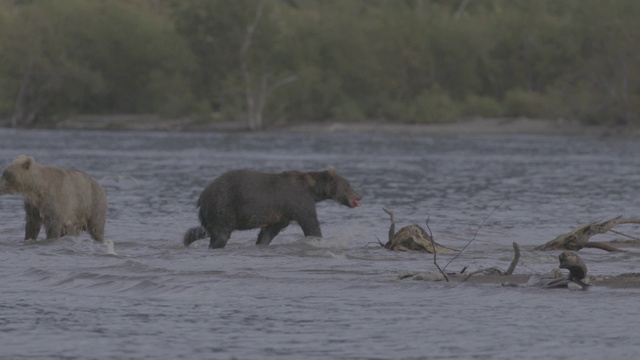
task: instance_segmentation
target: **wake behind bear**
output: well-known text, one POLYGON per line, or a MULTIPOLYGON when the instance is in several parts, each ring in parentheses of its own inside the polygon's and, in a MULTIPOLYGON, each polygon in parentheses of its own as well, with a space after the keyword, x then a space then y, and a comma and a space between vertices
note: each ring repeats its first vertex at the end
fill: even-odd
POLYGON ((260 228, 256 245, 268 245, 276 235, 293 221, 297 222, 302 229, 305 236, 323 237, 321 231, 316 211, 316 202, 331 199, 342 205, 352 208, 359 206, 361 197, 351 186, 345 178, 336 173, 335 168, 331 167, 327 171, 313 172, 288 171, 280 173, 265 173, 249 170, 235 170, 223 174, 210 183, 202 192, 197 202, 201 226, 189 229, 184 236, 184 245, 188 246, 195 241, 208 237, 210 238, 209 248, 224 248, 234 230, 246 230, 260 228))
POLYGON ((43 224, 47 240, 67 235, 78 235, 80 231, 87 231, 94 240, 103 242, 107 205, 104 188, 86 173, 73 169, 63 169, 37 164, 34 158, 21 155, 3 170, 0 180, 0 194, 22 194, 24 199, 24 207, 26 215, 25 240, 37 239, 43 224))

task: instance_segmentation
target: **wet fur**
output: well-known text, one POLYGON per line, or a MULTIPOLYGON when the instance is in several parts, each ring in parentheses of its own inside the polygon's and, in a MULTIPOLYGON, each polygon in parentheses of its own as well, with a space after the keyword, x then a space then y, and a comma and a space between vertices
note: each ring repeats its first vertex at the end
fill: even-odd
POLYGON ((104 189, 90 176, 80 171, 73 169, 63 169, 39 165, 33 158, 22 155, 3 171, 0 181, 0 194, 5 193, 15 194, 19 193, 23 195, 26 221, 25 230, 25 240, 37 238, 43 225, 46 232, 46 239, 53 239, 68 235, 77 235, 82 231, 88 232, 94 240, 103 242, 107 205, 104 189))
POLYGON ((225 173, 216 179, 203 190, 198 201, 200 226, 189 229, 185 234, 183 242, 186 247, 193 242, 210 236, 210 248, 219 248, 224 247, 233 231, 261 228, 256 243, 260 245, 268 245, 276 235, 292 221, 299 223, 305 236, 323 237, 321 231, 316 212, 316 202, 331 199, 343 205, 350 207, 358 206, 361 197, 350 185, 348 181, 336 173, 334 167, 326 171, 316 172, 307 172, 289 171, 276 174, 265 173, 249 170, 236 170, 225 173))

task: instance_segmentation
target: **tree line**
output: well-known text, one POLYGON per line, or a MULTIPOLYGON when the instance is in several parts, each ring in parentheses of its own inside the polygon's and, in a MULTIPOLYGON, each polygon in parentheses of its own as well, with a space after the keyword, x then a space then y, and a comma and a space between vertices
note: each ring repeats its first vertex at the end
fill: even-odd
POLYGON ((591 124, 640 124, 640 90, 640 2, 635 0, 598 1, 594 0, 236 0, 0 0, 0 117, 16 127, 44 126, 78 114, 156 114, 166 117, 190 117, 203 122, 236 121, 253 130, 301 122, 341 121, 423 123, 445 122, 464 117, 501 117, 568 118, 591 124))

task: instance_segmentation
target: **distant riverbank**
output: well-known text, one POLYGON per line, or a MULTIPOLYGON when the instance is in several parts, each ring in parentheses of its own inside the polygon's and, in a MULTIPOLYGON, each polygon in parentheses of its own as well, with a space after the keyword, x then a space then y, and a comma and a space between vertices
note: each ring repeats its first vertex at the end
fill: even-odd
POLYGON ((312 132, 316 131, 325 132, 365 132, 395 134, 449 135, 500 134, 560 135, 570 135, 577 136, 581 135, 594 136, 640 136, 640 129, 632 129, 624 127, 596 126, 587 126, 577 122, 558 120, 554 121, 549 120, 522 118, 475 118, 461 120, 449 123, 435 124, 402 124, 380 123, 342 123, 318 124, 312 123, 301 125, 294 125, 285 129, 289 131, 312 132))
MULTIPOLYGON (((640 136, 640 128, 623 126, 585 125, 576 121, 533 119, 523 118, 475 118, 463 119, 448 123, 426 124, 411 124, 376 122, 314 122, 270 128, 265 131, 314 132, 322 132, 326 133, 339 132, 405 134, 438 135, 507 134, 555 135, 586 136, 609 136, 632 137, 640 136)), ((68 119, 55 124, 54 128, 61 129, 109 130, 118 131, 248 131, 244 125, 237 122, 202 122, 187 118, 170 119, 152 115, 110 115, 108 116, 80 116, 68 119)), ((2 124, 5 128, 9 124, 2 124)))

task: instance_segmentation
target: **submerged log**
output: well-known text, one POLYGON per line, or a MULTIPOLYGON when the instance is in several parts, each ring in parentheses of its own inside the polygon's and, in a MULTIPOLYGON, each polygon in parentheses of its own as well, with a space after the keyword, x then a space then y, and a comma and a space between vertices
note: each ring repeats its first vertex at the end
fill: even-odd
POLYGON ((449 254, 459 252, 457 250, 438 244, 423 228, 416 224, 406 226, 402 228, 396 233, 395 230, 395 215, 390 211, 386 209, 382 209, 390 216, 391 223, 389 231, 389 238, 388 243, 384 244, 384 248, 395 251, 416 252, 426 253, 449 254))
POLYGON ((559 236, 543 245, 536 247, 535 250, 570 250, 577 251, 583 248, 596 248, 611 252, 614 251, 623 251, 609 244, 598 242, 589 242, 589 239, 596 234, 601 234, 609 232, 615 225, 633 223, 640 224, 640 219, 625 219, 620 216, 606 221, 589 223, 581 226, 568 233, 559 236))

